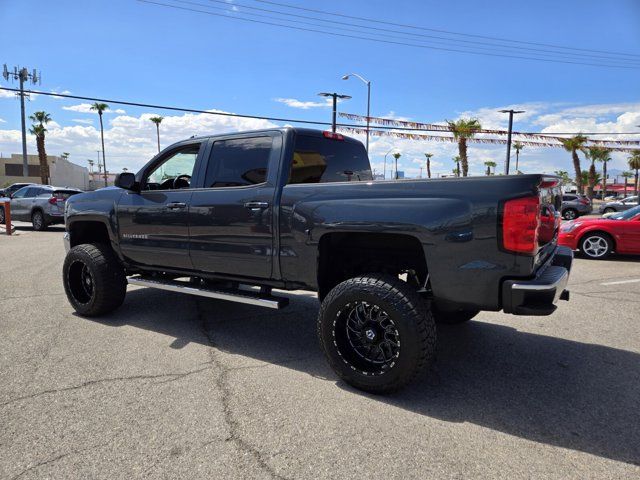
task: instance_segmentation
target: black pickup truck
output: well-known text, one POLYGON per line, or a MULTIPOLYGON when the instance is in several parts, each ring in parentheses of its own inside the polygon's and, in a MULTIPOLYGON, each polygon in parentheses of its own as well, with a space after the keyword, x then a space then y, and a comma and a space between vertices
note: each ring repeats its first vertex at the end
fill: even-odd
POLYGON ((551 315, 558 299, 569 299, 566 287, 573 256, 568 248, 556 246, 562 197, 557 178, 540 175, 503 176, 384 181, 374 181, 366 151, 360 142, 335 133, 293 128, 284 128, 188 139, 166 148, 135 174, 121 173, 115 186, 73 196, 66 202, 66 256, 62 276, 68 300, 79 314, 93 316, 108 313, 123 304, 127 283, 272 308, 285 308, 289 297, 274 294, 271 289, 316 291, 321 302, 318 320, 318 337, 330 365, 341 378, 358 388, 378 394, 402 388, 435 356, 436 324, 466 322, 483 310, 522 315, 551 315))

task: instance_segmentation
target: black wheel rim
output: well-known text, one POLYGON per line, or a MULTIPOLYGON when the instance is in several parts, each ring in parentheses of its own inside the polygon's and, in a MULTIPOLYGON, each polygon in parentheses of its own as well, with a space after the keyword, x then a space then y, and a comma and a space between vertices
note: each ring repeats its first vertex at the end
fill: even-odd
POLYGON ((396 325, 390 315, 380 306, 363 301, 349 302, 338 312, 334 321, 334 344, 342 360, 353 369, 367 375, 380 375, 386 373, 396 365, 400 352, 400 335, 396 325))
POLYGON ((81 304, 89 303, 93 297, 94 291, 94 281, 90 271, 87 265, 80 261, 75 261, 70 266, 68 274, 68 282, 70 291, 74 299, 81 304))

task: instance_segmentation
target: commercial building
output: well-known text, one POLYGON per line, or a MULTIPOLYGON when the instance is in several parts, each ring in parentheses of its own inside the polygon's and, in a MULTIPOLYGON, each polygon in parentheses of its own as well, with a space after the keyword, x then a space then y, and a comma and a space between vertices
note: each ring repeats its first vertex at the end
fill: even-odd
MULTIPOLYGON (((50 176, 49 182, 51 185, 72 187, 87 190, 93 189, 90 180, 88 169, 57 156, 47 155, 47 162, 49 166, 50 176)), ((14 183, 23 183, 27 182, 36 183, 41 183, 39 159, 37 155, 28 155, 28 177, 23 177, 23 160, 21 154, 11 154, 10 158, 0 156, 0 187, 7 186, 14 183)))

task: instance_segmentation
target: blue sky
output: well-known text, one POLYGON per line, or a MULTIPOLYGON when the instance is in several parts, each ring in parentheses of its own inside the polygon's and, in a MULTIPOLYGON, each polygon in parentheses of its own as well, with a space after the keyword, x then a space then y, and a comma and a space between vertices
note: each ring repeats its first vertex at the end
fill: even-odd
MULTIPOLYGON (((494 110, 515 105, 528 111, 517 120, 516 128, 531 131, 640 131, 640 70, 555 63, 448 52, 304 32, 126 0, 97 1, 30 1, 6 0, 0 3, 0 62, 37 68, 43 72, 42 90, 232 112, 328 121, 331 113, 315 93, 334 90, 354 96, 339 109, 355 113, 366 112, 366 89, 358 80, 341 81, 343 73, 356 72, 372 80, 372 114, 432 122, 476 115, 487 128, 505 127, 505 119, 494 110)), ((422 27, 533 42, 640 55, 640 1, 616 0, 605 2, 581 0, 521 2, 505 1, 335 1, 281 0, 289 4, 422 27)), ((165 115, 163 144, 194 134, 267 126, 268 122, 232 120, 111 105, 114 112, 107 116, 107 161, 115 169, 140 167, 154 152, 154 129, 148 118, 153 112, 165 115)), ((28 112, 44 109, 56 120, 49 128, 49 153, 70 152, 72 160, 82 164, 98 150, 96 114, 83 112, 82 101, 38 97, 28 103, 28 112)), ((372 143, 371 160, 380 171, 383 154, 393 147, 402 152, 401 167, 416 176, 422 151, 433 151, 437 171, 450 173, 455 145, 378 139, 372 143)), ((0 91, 0 150, 4 155, 19 152, 19 106, 15 97, 0 91)), ((224 3, 196 0, 202 7, 170 0, 157 1, 221 14, 221 9, 234 9, 236 16, 267 13, 245 8, 249 6, 356 23, 342 17, 331 17, 245 0, 224 3)), ((570 157, 560 149, 524 149, 522 159, 524 171, 570 169, 570 157)), ((471 171, 482 172, 484 160, 503 161, 504 147, 470 146, 471 171)), ((614 158, 614 168, 624 168, 624 154, 614 158)), ((35 151, 35 141, 29 140, 30 151, 35 151)), ((1 78, 1 86, 12 86, 1 78)), ((488 47, 476 45, 486 53, 488 47)))

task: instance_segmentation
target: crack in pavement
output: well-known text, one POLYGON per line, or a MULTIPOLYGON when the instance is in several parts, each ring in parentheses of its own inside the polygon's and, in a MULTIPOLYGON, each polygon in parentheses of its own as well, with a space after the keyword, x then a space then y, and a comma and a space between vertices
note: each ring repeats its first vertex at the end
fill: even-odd
POLYGON ((211 365, 186 372, 174 373, 152 374, 126 376, 120 377, 114 377, 90 380, 78 385, 41 391, 28 395, 17 397, 0 403, 0 407, 4 407, 20 401, 33 399, 48 394, 54 394, 77 390, 99 384, 123 381, 150 380, 161 378, 167 378, 178 379, 210 369, 211 365))
POLYGON ((75 454, 83 453, 88 451, 97 449, 108 445, 108 443, 104 443, 95 445, 82 449, 76 450, 62 454, 50 459, 36 463, 36 464, 28 467, 10 479, 12 480, 16 480, 24 475, 30 471, 41 467, 47 465, 54 463, 62 459, 75 454))
POLYGON ((224 420, 229 429, 229 435, 226 440, 234 443, 239 450, 251 456, 260 467, 264 471, 273 478, 284 480, 288 480, 288 478, 277 473, 273 467, 266 460, 263 453, 244 439, 239 435, 240 424, 234 417, 230 402, 231 394, 228 382, 228 374, 234 370, 224 366, 217 357, 215 347, 215 343, 209 330, 198 298, 193 298, 196 308, 197 317, 200 323, 201 329, 207 341, 212 348, 209 349, 209 355, 212 362, 217 368, 219 373, 216 379, 216 386, 220 392, 224 420))

